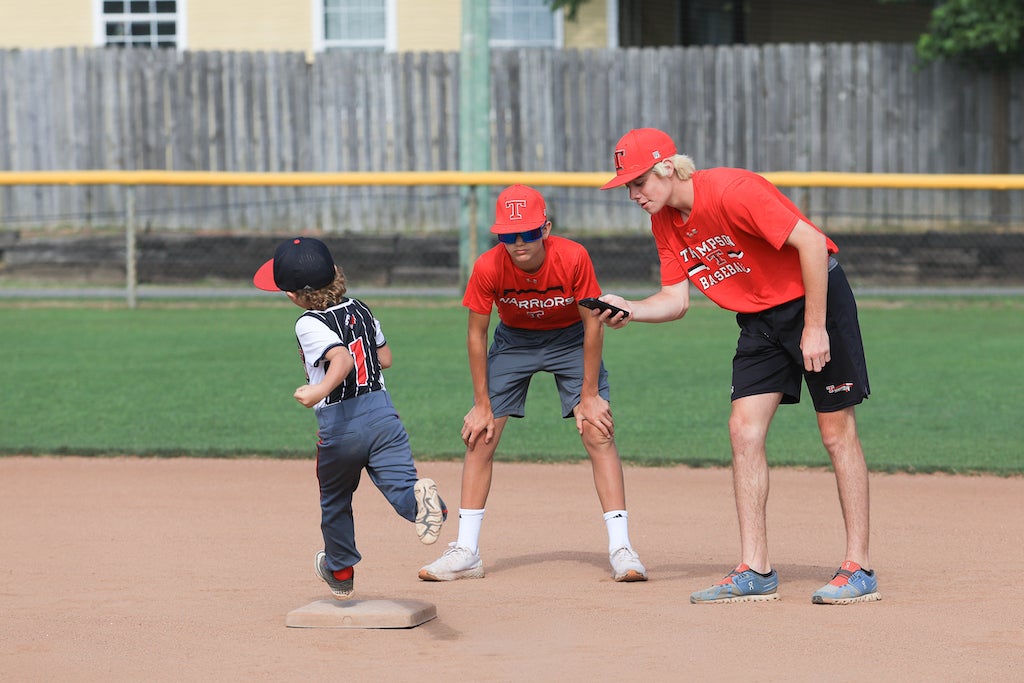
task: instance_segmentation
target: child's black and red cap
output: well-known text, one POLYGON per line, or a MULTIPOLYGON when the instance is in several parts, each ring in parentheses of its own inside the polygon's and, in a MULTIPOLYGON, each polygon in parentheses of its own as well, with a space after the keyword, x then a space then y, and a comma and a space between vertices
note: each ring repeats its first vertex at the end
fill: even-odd
POLYGON ((327 246, 318 239, 307 237, 295 237, 281 243, 277 248, 273 258, 262 265, 254 275, 253 282, 257 288, 268 291, 284 291, 288 292, 315 291, 327 286, 334 280, 336 272, 335 262, 327 246))

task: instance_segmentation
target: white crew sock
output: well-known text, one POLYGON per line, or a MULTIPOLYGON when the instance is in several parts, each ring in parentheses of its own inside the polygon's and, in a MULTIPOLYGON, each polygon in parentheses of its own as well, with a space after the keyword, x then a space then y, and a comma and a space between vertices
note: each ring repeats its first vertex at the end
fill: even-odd
POLYGON ((631 548, 628 535, 628 512, 625 510, 613 510, 605 512, 603 516, 606 524, 609 540, 609 554, 622 547, 631 548))
POLYGON ((459 529, 457 541, 457 546, 468 548, 477 555, 479 552, 479 539, 483 517, 484 517, 485 509, 467 509, 459 508, 459 529))

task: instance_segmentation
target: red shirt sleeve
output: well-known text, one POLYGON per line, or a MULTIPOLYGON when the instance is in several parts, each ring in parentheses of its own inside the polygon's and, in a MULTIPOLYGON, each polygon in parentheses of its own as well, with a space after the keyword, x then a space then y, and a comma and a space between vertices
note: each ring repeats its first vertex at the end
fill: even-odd
MULTIPOLYGON (((776 249, 782 249, 786 241, 800 219, 817 229, 799 210, 792 202, 764 177, 750 172, 742 176, 728 186, 723 195, 721 205, 733 226, 737 229, 763 239, 776 249)), ((838 247, 826 236, 828 253, 833 254, 838 251, 838 247)))
POLYGON ((497 273, 495 267, 493 249, 480 256, 474 264, 463 298, 463 305, 472 311, 484 315, 490 315, 495 301, 495 280, 497 273))

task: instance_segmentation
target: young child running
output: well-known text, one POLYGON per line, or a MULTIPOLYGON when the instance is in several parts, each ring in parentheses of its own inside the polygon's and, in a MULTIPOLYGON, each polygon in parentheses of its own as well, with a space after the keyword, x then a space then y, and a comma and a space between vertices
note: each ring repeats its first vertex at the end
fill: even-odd
POLYGON ((355 542, 352 500, 363 469, 399 515, 413 523, 422 544, 435 543, 448 512, 433 480, 418 477, 406 431, 385 388, 382 370, 392 364, 392 354, 378 322, 364 302, 346 296, 346 279, 324 243, 313 238, 298 237, 279 244, 272 259, 261 266, 253 278, 255 286, 266 291, 283 291, 294 304, 305 310, 294 326, 308 383, 295 389, 294 396, 306 408, 313 408, 318 422, 317 465, 324 549, 315 555, 315 571, 337 599, 348 599, 353 591, 354 566, 362 559, 355 542))
POLYGON ((603 324, 579 305, 581 299, 602 294, 589 255, 580 243, 552 235, 543 196, 533 188, 516 184, 501 192, 496 202, 496 220, 492 228, 500 243, 480 256, 474 266, 462 303, 469 309, 467 346, 473 386, 473 406, 464 419, 461 435, 467 448, 463 468, 458 538, 438 560, 420 569, 419 578, 428 582, 485 577, 479 549, 479 537, 492 478, 493 458, 509 416, 523 418, 529 381, 542 370, 554 374, 564 418, 574 418, 592 465, 595 483, 607 528, 613 580, 626 582, 647 580, 646 570, 629 542, 623 473, 615 441, 607 375, 602 360, 603 324), (487 343, 492 307, 496 307, 500 318, 489 353, 487 343))

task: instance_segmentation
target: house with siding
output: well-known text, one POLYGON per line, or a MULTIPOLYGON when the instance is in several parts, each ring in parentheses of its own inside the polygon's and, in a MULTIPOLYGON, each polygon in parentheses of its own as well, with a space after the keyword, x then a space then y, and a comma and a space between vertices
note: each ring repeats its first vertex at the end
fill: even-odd
MULTIPOLYGON (((574 21, 542 0, 489 0, 492 99, 489 169, 543 172, 590 171, 607 168, 607 147, 629 127, 651 125, 672 131, 701 165, 736 165, 763 171, 784 170, 895 173, 1021 173, 1024 143, 1010 122, 1022 120, 1023 83, 1019 69, 999 88, 993 77, 942 64, 918 70, 912 44, 928 24, 927 6, 917 3, 850 3, 845 0, 586 0, 574 21)), ((0 171, 99 169, 270 172, 446 171, 460 168, 459 103, 463 0, 35 0, 31 3, 0 2, 0 171)), ((423 242, 407 241, 392 262, 431 269, 451 256, 430 254, 436 235, 448 234, 463 204, 456 188, 349 186, 311 187, 137 187, 131 203, 147 230, 345 231, 357 235, 431 235, 423 242)), ((861 262, 844 246, 849 264, 864 276, 888 254, 914 251, 933 261, 949 251, 943 242, 899 250, 901 236, 879 241, 880 226, 921 227, 1019 223, 1024 199, 1020 193, 868 188, 797 187, 788 190, 808 216, 829 230, 872 226, 861 262)), ((0 226, 6 229, 108 227, 125 213, 125 191, 108 185, 65 187, 0 186, 0 226)), ((586 186, 545 190, 560 224, 590 236, 645 233, 650 223, 626 201, 586 186)), ((1007 263, 1021 263, 1020 250, 1001 236, 967 254, 957 246, 947 269, 928 261, 927 272, 946 277, 964 261, 983 277, 998 279, 1007 263)), ((617 242, 601 272, 618 277, 617 263, 636 271, 617 242)))
MULTIPOLYGON (((0 7, 0 48, 46 48, 120 46, 202 51, 299 51, 314 56, 328 50, 374 50, 390 52, 458 51, 461 45, 463 0, 308 0, 297 2, 277 0, 36 0, 32 3, 3 3, 0 7)), ((847 0, 749 0, 734 3, 717 0, 585 0, 574 20, 569 20, 562 9, 551 11, 550 0, 490 0, 490 47, 602 48, 821 42, 913 42, 926 28, 930 9, 921 3, 852 3, 847 0)))

